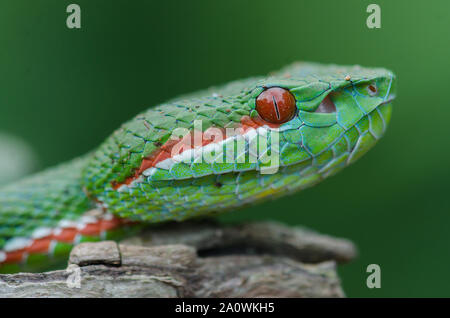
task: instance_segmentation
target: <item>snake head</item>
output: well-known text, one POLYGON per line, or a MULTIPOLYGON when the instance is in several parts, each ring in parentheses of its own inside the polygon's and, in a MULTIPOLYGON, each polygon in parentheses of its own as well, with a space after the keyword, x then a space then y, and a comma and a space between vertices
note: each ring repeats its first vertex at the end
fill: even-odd
POLYGON ((251 108, 258 112, 258 97, 275 88, 280 88, 291 94, 295 100, 295 115, 278 126, 280 133, 280 158, 282 167, 307 162, 309 167, 316 167, 317 177, 322 178, 338 171, 346 165, 355 161, 368 151, 384 134, 391 117, 392 107, 391 103, 395 97, 395 77, 392 72, 384 69, 370 69, 357 66, 345 67, 333 65, 323 65, 311 63, 297 63, 276 73, 271 77, 261 80, 253 92, 249 101, 251 108))
POLYGON ((105 208, 123 217, 154 222, 169 220, 181 220, 218 211, 225 211, 301 190, 314 184, 339 171, 365 154, 384 134, 391 116, 391 102, 395 96, 395 76, 389 70, 356 66, 347 67, 309 63, 297 63, 267 77, 251 78, 178 98, 150 109, 124 124, 95 152, 83 173, 86 192, 105 208))

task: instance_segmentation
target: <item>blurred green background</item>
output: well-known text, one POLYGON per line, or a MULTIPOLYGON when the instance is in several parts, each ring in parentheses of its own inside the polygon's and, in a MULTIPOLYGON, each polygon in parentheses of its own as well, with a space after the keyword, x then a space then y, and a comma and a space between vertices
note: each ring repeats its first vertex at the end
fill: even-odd
POLYGON ((31 144, 39 159, 41 169, 82 154, 94 148, 124 121, 147 108, 180 94, 243 77, 263 74, 296 60, 305 60, 387 67, 397 73, 399 81, 398 98, 394 105, 393 120, 386 136, 369 154, 340 174, 313 188, 293 196, 237 212, 223 218, 227 220, 275 219, 291 224, 302 224, 323 232, 352 239, 361 250, 358 260, 339 268, 347 296, 377 297, 388 296, 450 296, 450 230, 450 197, 449 192, 450 172, 450 106, 448 102, 450 59, 450 43, 448 39, 450 2, 446 1, 370 1, 357 0, 335 1, 248 1, 238 0, 216 1, 194 1, 28 0, 2 0, 0 4, 0 130, 21 137, 31 144), (372 2, 381 5, 382 29, 371 30, 366 27, 366 6, 372 2), (72 2, 80 4, 82 12, 82 29, 66 28, 66 6, 72 2), (382 289, 366 288, 366 266, 372 263, 380 264, 382 272, 382 289))

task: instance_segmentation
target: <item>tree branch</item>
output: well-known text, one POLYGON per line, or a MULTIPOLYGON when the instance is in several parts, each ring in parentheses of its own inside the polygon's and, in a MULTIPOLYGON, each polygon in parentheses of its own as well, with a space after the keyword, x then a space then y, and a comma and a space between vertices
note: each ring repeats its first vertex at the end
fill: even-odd
POLYGON ((344 296, 336 270, 336 262, 347 262, 356 256, 355 247, 350 241, 323 235, 301 227, 291 228, 272 222, 226 225, 209 222, 190 222, 151 227, 140 235, 117 244, 111 241, 96 243, 84 243, 75 247, 71 253, 68 269, 38 274, 25 273, 10 275, 0 275, 0 297, 340 297, 344 296), (80 289, 76 287, 78 277, 80 289))

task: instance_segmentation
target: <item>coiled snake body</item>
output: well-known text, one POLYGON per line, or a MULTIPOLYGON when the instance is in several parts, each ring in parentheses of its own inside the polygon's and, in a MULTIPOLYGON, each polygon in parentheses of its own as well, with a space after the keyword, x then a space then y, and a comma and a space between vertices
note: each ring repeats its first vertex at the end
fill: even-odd
POLYGON ((175 99, 150 109, 124 124, 92 153, 7 186, 0 189, 0 272, 47 269, 52 261, 67 256, 73 245, 80 242, 119 238, 143 224, 190 218, 234 209, 298 191, 315 184, 352 163, 368 151, 384 133, 391 116, 391 102, 394 97, 395 76, 386 69, 301 63, 296 63, 268 76, 241 80, 175 99))

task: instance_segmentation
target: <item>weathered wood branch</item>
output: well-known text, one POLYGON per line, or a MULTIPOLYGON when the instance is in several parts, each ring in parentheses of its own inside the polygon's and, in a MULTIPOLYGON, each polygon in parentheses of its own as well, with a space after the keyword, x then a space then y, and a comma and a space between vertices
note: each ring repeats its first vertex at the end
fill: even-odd
POLYGON ((70 257, 68 269, 36 274, 25 273, 10 275, 0 275, 0 297, 340 297, 344 296, 335 268, 337 263, 350 261, 355 255, 355 247, 350 241, 320 234, 300 227, 290 228, 274 222, 242 224, 233 226, 207 222, 192 222, 152 227, 140 235, 117 244, 111 241, 81 244, 74 248, 70 257))

